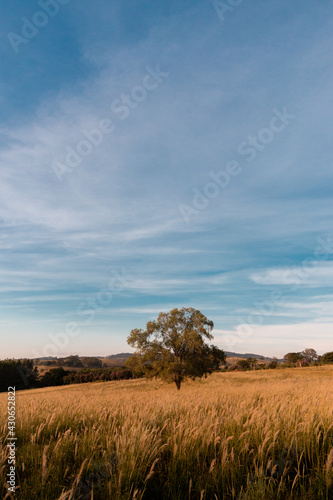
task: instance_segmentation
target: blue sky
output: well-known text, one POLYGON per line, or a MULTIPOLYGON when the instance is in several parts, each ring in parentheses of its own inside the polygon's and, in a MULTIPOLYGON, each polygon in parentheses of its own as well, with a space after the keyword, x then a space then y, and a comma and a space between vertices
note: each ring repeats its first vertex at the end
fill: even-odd
POLYGON ((332 2, 241 1, 224 11, 223 3, 192 1, 159 3, 151 1, 107 1, 17 2, 10 0, 1 6, 0 222, 1 226, 0 297, 1 358, 75 354, 104 355, 130 350, 125 340, 132 328, 142 328, 161 311, 184 306, 196 307, 214 321, 214 343, 223 349, 280 356, 312 346, 321 353, 333 350, 333 267, 331 118, 332 114, 332 2))

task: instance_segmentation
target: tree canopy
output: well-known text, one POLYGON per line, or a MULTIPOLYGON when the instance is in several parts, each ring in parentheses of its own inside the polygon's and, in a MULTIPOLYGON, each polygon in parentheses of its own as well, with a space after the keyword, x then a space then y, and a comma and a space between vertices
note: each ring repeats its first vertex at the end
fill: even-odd
POLYGON ((7 359, 5 360, 0 360, 0 392, 7 391, 9 386, 15 386, 16 390, 23 389, 36 385, 38 376, 38 372, 37 368, 34 368, 33 360, 27 359, 16 360, 12 359, 7 359))
POLYGON ((316 351, 312 348, 305 348, 301 353, 304 359, 309 363, 318 361, 319 356, 318 355, 316 351))
POLYGON ((284 357, 284 361, 289 364, 293 364, 304 359, 302 354, 299 352, 289 352, 291 353, 287 353, 284 357))
POLYGON ((325 364, 333 364, 333 352, 327 352, 322 356, 321 361, 325 364))
POLYGON ((137 350, 126 362, 126 366, 136 373, 140 373, 151 378, 157 376, 175 382, 179 391, 182 381, 189 377, 193 379, 200 377, 218 369, 221 363, 225 364, 225 352, 214 346, 206 345, 205 340, 213 340, 211 332, 214 325, 212 321, 207 319, 200 311, 193 308, 183 308, 179 310, 175 308, 167 313, 161 312, 156 320, 147 323, 146 330, 138 329, 133 329, 127 340, 128 344, 137 350))

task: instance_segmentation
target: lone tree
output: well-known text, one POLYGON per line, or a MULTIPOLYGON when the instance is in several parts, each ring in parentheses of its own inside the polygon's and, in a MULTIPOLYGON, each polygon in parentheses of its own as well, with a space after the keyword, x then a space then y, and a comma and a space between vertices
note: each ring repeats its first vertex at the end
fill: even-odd
POLYGON ((193 308, 183 308, 179 310, 175 308, 167 313, 160 313, 157 319, 147 323, 146 330, 138 329, 132 330, 127 340, 128 344, 137 350, 126 362, 126 366, 136 373, 141 373, 148 377, 153 377, 157 376, 175 382, 178 391, 182 381, 188 377, 194 379, 218 369, 221 363, 225 365, 225 352, 214 346, 210 346, 205 343, 205 339, 212 340, 211 332, 213 328, 213 322, 209 320, 200 311, 193 308))

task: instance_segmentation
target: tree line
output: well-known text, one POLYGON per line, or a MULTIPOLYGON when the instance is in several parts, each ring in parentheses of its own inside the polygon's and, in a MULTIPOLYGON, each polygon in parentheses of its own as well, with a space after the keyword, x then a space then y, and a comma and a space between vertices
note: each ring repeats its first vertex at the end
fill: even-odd
POLYGON ((261 363, 258 359, 251 357, 244 359, 238 360, 231 366, 225 369, 225 371, 245 371, 253 369, 257 370, 262 369, 290 368, 295 367, 318 366, 326 364, 333 364, 333 352, 328 352, 321 356, 320 357, 313 348, 308 348, 300 352, 291 352, 284 355, 283 362, 281 362, 275 357, 268 363, 261 363))
POLYGON ((51 368, 41 377, 38 371, 38 368, 34 366, 33 360, 28 360, 4 360, 0 361, 0 392, 6 392, 9 386, 15 386, 16 390, 20 390, 32 388, 39 388, 51 386, 58 386, 70 384, 75 384, 91 382, 123 380, 130 379, 134 377, 133 373, 128 369, 124 367, 117 367, 93 369, 83 369, 78 372, 74 371, 66 370, 62 367, 51 368))
POLYGON ((56 358, 44 360, 43 359, 37 360, 36 365, 52 366, 68 367, 83 368, 101 368, 103 365, 102 360, 96 357, 80 357, 77 355, 71 355, 64 358, 56 358))

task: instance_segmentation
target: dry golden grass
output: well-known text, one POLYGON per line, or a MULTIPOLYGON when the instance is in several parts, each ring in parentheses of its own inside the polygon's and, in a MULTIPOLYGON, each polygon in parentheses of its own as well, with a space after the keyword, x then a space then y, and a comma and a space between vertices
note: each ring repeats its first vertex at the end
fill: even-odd
MULTIPOLYGON (((20 487, 15 497, 26 500, 41 499, 110 499, 114 500, 167 499, 324 499, 333 499, 333 367, 308 368, 214 374, 206 379, 185 383, 179 392, 174 386, 158 381, 136 380, 77 385, 17 392, 17 432, 18 482, 20 487)), ((1 481, 5 483, 7 450, 4 442, 1 452, 1 481)), ((6 436, 6 415, 2 409, 1 428, 6 436)), ((6 408, 6 394, 0 394, 1 408, 6 408)))

